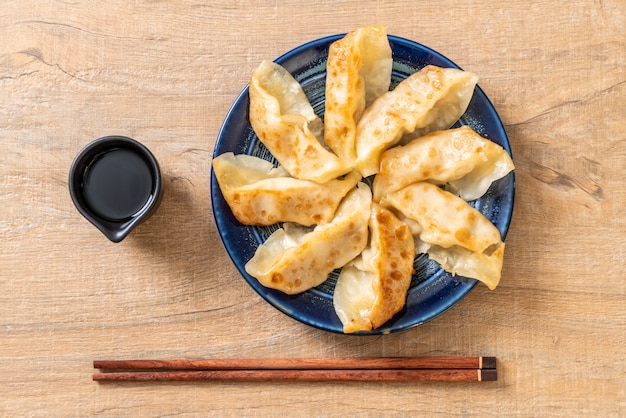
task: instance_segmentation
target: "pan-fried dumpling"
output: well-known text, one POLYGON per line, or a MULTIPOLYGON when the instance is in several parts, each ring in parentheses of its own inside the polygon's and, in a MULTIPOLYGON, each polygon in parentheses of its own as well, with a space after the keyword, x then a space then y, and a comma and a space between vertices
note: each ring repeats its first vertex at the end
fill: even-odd
POLYGON ((500 279, 504 247, 499 230, 481 213, 462 199, 430 183, 415 183, 388 195, 380 201, 383 206, 390 207, 418 225, 418 239, 430 246, 426 251, 432 259, 439 262, 446 271, 482 281, 492 290, 496 287, 500 279))
POLYGON ((500 280, 503 262, 504 248, 504 244, 495 247, 493 253, 479 253, 473 252, 467 249, 458 247, 452 250, 435 245, 430 246, 427 252, 430 258, 439 263, 444 270, 449 272, 454 275, 459 275, 465 277, 475 278, 483 282, 491 290, 495 289, 500 280))
POLYGON ((354 164, 356 157, 355 143, 356 133, 356 125, 364 110, 376 98, 389 90, 393 60, 391 49, 384 26, 367 26, 355 30, 330 45, 328 58, 325 95, 324 136, 326 144, 343 160, 354 164))
POLYGON ((468 106, 478 79, 476 74, 452 68, 442 68, 429 65, 400 82, 393 90, 379 97, 366 109, 357 125, 356 142, 357 166, 365 177, 379 172, 379 156, 387 149, 399 143, 405 135, 409 134, 413 137, 418 137, 430 132, 450 128, 462 115, 468 106))
POLYGON ((369 224, 370 232, 370 243, 360 256, 343 268, 336 283, 333 299, 334 308, 342 323, 344 332, 368 331, 381 326, 402 309, 406 302, 406 296, 413 275, 414 245, 413 238, 408 226, 397 218, 391 211, 373 203, 369 224))
POLYGON ((259 139, 286 170, 296 178, 324 183, 351 171, 350 163, 344 162, 326 148, 321 142, 323 128, 321 119, 317 117, 301 86, 288 71, 278 64, 268 61, 263 61, 253 74, 250 82, 249 91, 250 102, 249 113, 250 122, 259 139))
POLYGON ((269 225, 279 222, 293 222, 307 226, 324 223, 330 221, 344 196, 359 182, 360 176, 356 171, 347 175, 342 179, 331 180, 327 183, 321 184, 311 181, 292 178, 282 167, 275 168, 272 163, 256 157, 243 154, 236 156, 232 153, 224 153, 213 160, 214 172, 222 193, 234 216, 242 223, 248 225, 269 225))
POLYGON ((344 199, 331 222, 316 226, 312 231, 299 225, 288 223, 271 235, 257 250, 255 254, 245 266, 246 272, 257 279, 264 286, 282 291, 288 294, 297 294, 323 283, 334 269, 341 267, 359 255, 367 245, 368 235, 368 224, 371 202, 371 191, 364 183, 360 183, 344 199))
POLYGON ((515 168, 507 152, 499 145, 482 137, 466 125, 460 128, 433 132, 412 141, 406 145, 389 149, 382 154, 380 161, 380 171, 373 182, 374 200, 378 201, 386 195, 415 182, 426 181, 440 185, 447 184, 450 191, 459 195, 465 200, 473 200, 483 196, 493 181, 503 177, 515 168))

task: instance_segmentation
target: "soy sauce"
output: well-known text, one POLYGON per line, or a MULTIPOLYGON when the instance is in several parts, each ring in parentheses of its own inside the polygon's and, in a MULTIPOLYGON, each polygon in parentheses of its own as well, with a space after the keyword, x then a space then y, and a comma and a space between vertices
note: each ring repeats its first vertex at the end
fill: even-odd
POLYGON ((85 168, 82 190, 85 201, 94 213, 109 220, 118 221, 129 219, 136 215, 152 198, 153 180, 152 172, 149 164, 143 157, 131 149, 121 148, 115 148, 100 155, 85 168))

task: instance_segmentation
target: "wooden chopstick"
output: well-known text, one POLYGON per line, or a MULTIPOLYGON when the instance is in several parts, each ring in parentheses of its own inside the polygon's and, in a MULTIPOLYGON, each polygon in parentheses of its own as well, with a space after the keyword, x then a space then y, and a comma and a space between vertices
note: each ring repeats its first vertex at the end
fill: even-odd
POLYGON ((371 381, 375 382, 444 381, 497 381, 496 357, 394 357, 368 358, 334 358, 218 359, 192 360, 94 360, 94 368, 105 372, 92 375, 94 381, 203 381, 220 380, 243 381, 371 381))
POLYGON ((448 369, 488 369, 496 367, 496 357, 464 357, 445 356, 441 357, 387 357, 337 358, 269 358, 247 359, 212 359, 148 360, 141 359, 135 360, 94 360, 94 369, 109 370, 113 369, 124 370, 132 369, 137 370, 151 369, 156 370, 231 370, 266 369, 292 369, 296 370, 311 369, 448 369))
POLYGON ((264 370, 222 370, 200 371, 165 371, 97 373, 93 375, 93 381, 211 381, 216 380, 239 381, 338 381, 403 382, 447 381, 451 382, 470 381, 497 381, 496 369, 371 369, 367 370, 351 369, 318 370, 306 369, 266 369, 264 370))

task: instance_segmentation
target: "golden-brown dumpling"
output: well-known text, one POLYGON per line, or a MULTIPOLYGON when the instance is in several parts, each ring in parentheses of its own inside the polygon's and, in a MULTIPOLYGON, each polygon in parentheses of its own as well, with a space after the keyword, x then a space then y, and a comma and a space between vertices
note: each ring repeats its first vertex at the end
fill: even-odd
POLYGON ((403 146, 399 146, 388 150, 383 153, 380 160, 380 171, 373 182, 374 200, 378 201, 387 194, 398 190, 412 183, 426 181, 440 185, 447 184, 450 190, 459 195, 465 200, 474 200, 484 195, 492 182, 503 177, 515 168, 507 152, 499 145, 480 136, 469 127, 464 126, 460 128, 433 132, 414 140, 403 146))
POLYGON ((273 233, 257 250, 255 254, 245 266, 246 272, 257 279, 264 286, 279 290, 288 294, 296 294, 322 284, 334 269, 341 267, 359 255, 367 245, 368 233, 368 224, 371 202, 371 191, 364 183, 360 183, 344 199, 331 222, 317 226, 311 231, 295 224, 288 223, 273 233))
POLYGON ((213 169, 221 191, 233 214, 242 223, 248 225, 269 225, 279 222, 293 222, 307 226, 323 223, 330 221, 344 196, 359 182, 360 176, 356 171, 347 175, 343 178, 331 180, 327 183, 321 184, 311 181, 292 178, 282 167, 275 168, 272 163, 254 156, 225 153, 213 159, 213 169))
POLYGON ((252 75, 249 88, 250 105, 249 110, 250 124, 260 140, 278 161, 293 177, 323 183, 338 177, 351 171, 351 166, 326 149, 321 141, 323 128, 321 119, 316 116, 301 86, 288 71, 278 64, 264 60, 252 75))
POLYGON ((426 244, 429 256, 439 262, 446 271, 482 281, 492 290, 496 287, 500 279, 504 247, 499 230, 481 213, 462 199, 427 182, 413 184, 385 196, 381 201, 381 205, 392 208, 417 225, 413 225, 419 239, 426 244))
POLYGON ((370 232, 370 243, 360 256, 342 269, 336 284, 333 299, 334 308, 342 323, 344 332, 368 331, 379 327, 390 319, 404 307, 413 272, 414 248, 413 238, 408 226, 387 209, 373 203, 369 224, 370 232))
POLYGON ((400 82, 395 88, 376 99, 365 111, 357 124, 356 143, 357 166, 365 177, 378 173, 380 155, 387 149, 399 143, 404 136, 408 134, 416 138, 430 132, 449 128, 462 116, 470 102, 478 77, 474 73, 451 68, 445 68, 429 65, 400 82))
POLYGON ((344 161, 354 164, 356 159, 355 141, 356 135, 356 125, 366 107, 376 98, 389 90, 393 60, 385 26, 366 26, 355 30, 330 45, 328 58, 325 94, 324 136, 326 144, 344 161))

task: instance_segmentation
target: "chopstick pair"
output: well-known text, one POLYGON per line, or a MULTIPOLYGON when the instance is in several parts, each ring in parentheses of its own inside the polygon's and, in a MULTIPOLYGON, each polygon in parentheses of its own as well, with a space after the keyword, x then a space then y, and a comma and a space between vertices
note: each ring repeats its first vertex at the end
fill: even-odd
POLYGON ((94 360, 94 368, 102 371, 93 375, 94 381, 252 381, 334 381, 411 382, 442 381, 446 382, 475 381, 497 381, 496 357, 448 357, 415 357, 311 358, 214 359, 196 360, 94 360))

